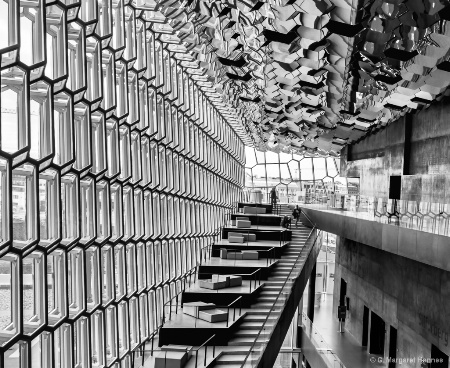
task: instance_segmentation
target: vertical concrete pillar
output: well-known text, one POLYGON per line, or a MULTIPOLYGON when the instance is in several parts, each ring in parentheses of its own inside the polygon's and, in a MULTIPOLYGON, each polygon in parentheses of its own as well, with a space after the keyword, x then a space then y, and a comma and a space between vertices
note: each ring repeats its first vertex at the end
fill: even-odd
MULTIPOLYGON (((298 348, 299 346, 297 345, 298 341, 298 327, 299 319, 298 312, 296 312, 291 323, 292 327, 292 348, 298 348)), ((300 317, 301 319, 301 316, 300 317)))
POLYGON ((311 272, 309 283, 308 297, 307 314, 308 318, 313 322, 314 316, 315 293, 316 270, 316 264, 315 264, 311 272))
POLYGON ((302 343, 301 338, 302 334, 301 334, 300 330, 302 327, 302 323, 303 303, 303 295, 301 299, 302 300, 300 300, 297 313, 298 313, 297 318, 297 327, 296 342, 296 346, 297 348, 301 348, 302 347, 302 343))
POLYGON ((410 171, 411 161, 411 145, 412 125, 413 121, 412 116, 411 114, 406 114, 404 117, 405 124, 404 129, 404 143, 403 152, 404 150, 403 157, 403 175, 410 175, 411 169, 410 171))

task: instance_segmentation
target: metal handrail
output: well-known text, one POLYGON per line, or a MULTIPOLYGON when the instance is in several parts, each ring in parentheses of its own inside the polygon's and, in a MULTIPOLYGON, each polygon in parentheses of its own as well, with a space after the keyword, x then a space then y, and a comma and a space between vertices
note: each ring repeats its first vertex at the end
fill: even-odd
MULTIPOLYGON (((257 342, 261 335, 261 334, 268 322, 269 317, 274 311, 275 307, 279 307, 277 303, 280 297, 284 293, 282 292, 285 288, 287 283, 291 278, 292 274, 297 267, 294 266, 291 270, 288 276, 284 282, 280 292, 277 296, 264 321, 262 327, 259 331, 242 364, 241 367, 244 367, 250 355, 255 348, 257 342)), ((295 265, 299 262, 298 261, 305 251, 304 247, 297 257, 294 264, 295 265)), ((318 229, 314 226, 310 233, 306 242, 308 241, 315 232, 318 229)), ((316 237, 313 244, 310 249, 309 252, 313 249, 314 245, 319 238, 316 233, 316 237)), ((291 288, 289 295, 292 291, 291 288)))
MULTIPOLYGON (((164 324, 166 320, 165 319, 166 315, 165 310, 165 308, 169 302, 170 303, 169 314, 169 321, 171 318, 172 308, 172 304, 173 299, 177 299, 176 302, 176 309, 175 314, 177 314, 178 306, 178 296, 186 290, 187 274, 186 277, 180 279, 182 282, 182 287, 180 291, 171 298, 165 303, 163 305, 163 316, 162 324, 164 324)), ((200 264, 197 261, 197 263, 193 268, 193 269, 197 269, 197 271, 193 272, 189 271, 189 285, 191 285, 191 278, 193 273, 194 275, 194 281, 195 283, 197 277, 198 271, 198 268, 200 264)), ((180 305, 182 304, 180 301, 180 305)))
POLYGON ((266 266, 270 265, 269 264, 269 257, 270 257, 270 260, 270 261, 275 260, 274 251, 275 251, 275 247, 272 247, 266 250, 262 250, 263 252, 267 252, 266 262, 266 266), (270 256, 271 254, 272 252, 272 256, 271 258, 270 256))
MULTIPOLYGON (((226 327, 230 326, 229 325, 229 310, 232 305, 238 301, 240 301, 239 312, 239 316, 241 316, 242 308, 242 296, 240 296, 226 306, 224 306, 216 305, 216 308, 227 308, 227 320, 226 327)), ((233 311, 233 323, 235 320, 235 316, 236 308, 234 308, 233 311)))
MULTIPOLYGON (((215 338, 216 334, 213 334, 211 337, 206 340, 203 344, 198 347, 194 349, 191 349, 191 351, 195 350, 196 354, 195 365, 195 367, 197 367, 198 355, 198 351, 203 347, 205 347, 205 353, 204 362, 204 366, 206 366, 207 352, 207 343, 214 338, 215 338)), ((215 356, 215 345, 213 345, 213 359, 215 356)))
POLYGON ((315 224, 309 216, 307 215, 305 211, 301 211, 301 214, 303 214, 313 226, 313 229, 316 225, 315 224))
MULTIPOLYGON (((242 314, 242 296, 240 296, 237 298, 229 304, 227 305, 215 305, 214 303, 214 307, 218 309, 219 308, 227 308, 227 316, 226 327, 230 326, 229 325, 229 311, 230 307, 238 301, 240 301, 239 310, 239 316, 243 315, 242 314)), ((235 320, 236 308, 233 308, 233 323, 235 320)), ((196 321, 199 317, 199 311, 198 309, 195 317, 196 321)))
MULTIPOLYGON (((186 349, 186 353, 187 352, 191 354, 195 351, 195 367, 197 367, 198 361, 198 353, 200 349, 204 347, 205 349, 204 366, 206 366, 207 356, 207 343, 216 337, 216 334, 214 334, 210 337, 204 342, 199 346, 195 348, 191 347, 190 349, 186 349)), ((165 354, 164 355, 164 367, 168 366, 167 365, 167 353, 171 352, 173 350, 164 350, 165 354)), ((213 345, 213 359, 215 356, 215 345, 213 345)))
MULTIPOLYGON (((249 235, 251 229, 240 229, 236 228, 236 231, 234 228, 232 232, 234 232, 242 234, 247 234, 247 240, 248 238, 248 233, 249 235)), ((280 233, 279 231, 279 242, 280 248, 285 239, 285 231, 281 231, 280 233)), ((277 230, 273 229, 255 229, 258 230, 258 233, 270 232, 274 232, 277 230)), ((313 224, 313 223, 308 216, 308 220, 313 224)), ((247 247, 248 245, 248 239, 247 241, 247 247)), ((289 229, 284 229, 287 230, 291 230, 289 229)), ((223 237, 222 240, 224 240, 223 237)))
POLYGON ((166 317, 165 308, 166 307, 168 303, 170 303, 169 314, 169 320, 171 319, 172 305, 172 300, 176 298, 176 309, 175 313, 177 313, 178 307, 178 296, 185 291, 185 287, 186 283, 185 278, 184 280, 182 289, 165 303, 163 305, 163 318, 162 322, 163 324, 166 322, 165 317, 166 317))

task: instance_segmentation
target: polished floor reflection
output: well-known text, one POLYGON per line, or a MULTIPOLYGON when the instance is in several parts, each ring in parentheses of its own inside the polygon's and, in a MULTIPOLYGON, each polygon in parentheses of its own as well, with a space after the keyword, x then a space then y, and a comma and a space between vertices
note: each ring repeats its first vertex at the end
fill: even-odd
POLYGON ((378 356, 368 353, 366 349, 362 347, 360 343, 348 332, 339 333, 339 323, 333 310, 333 295, 329 294, 317 295, 315 296, 320 299, 320 303, 316 302, 314 313, 314 326, 323 338, 326 343, 339 358, 346 368, 369 368, 384 367, 385 363, 377 363, 378 356))

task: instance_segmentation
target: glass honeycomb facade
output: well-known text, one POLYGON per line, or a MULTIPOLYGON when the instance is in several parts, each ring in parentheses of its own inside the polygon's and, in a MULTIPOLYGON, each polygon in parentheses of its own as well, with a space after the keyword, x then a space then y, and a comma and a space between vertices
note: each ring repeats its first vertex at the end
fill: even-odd
POLYGON ((209 246, 219 232, 219 227, 241 194, 244 181, 244 146, 237 127, 227 118, 220 101, 168 34, 154 12, 138 9, 132 1, 94 0, 28 1, 0 0, 0 60, 1 64, 0 173, 0 367, 67 368, 132 367, 135 352, 156 334, 162 322, 164 304, 180 291, 184 280, 193 273, 201 258, 202 249, 209 246))
POLYGON ((304 155, 270 152, 272 151, 262 152, 250 147, 246 147, 245 180, 245 185, 248 192, 257 189, 263 191, 263 201, 270 202, 269 193, 272 188, 276 187, 280 202, 319 202, 332 192, 348 194, 351 190, 352 183, 346 178, 339 176, 340 162, 340 158, 328 157, 315 157, 304 155))

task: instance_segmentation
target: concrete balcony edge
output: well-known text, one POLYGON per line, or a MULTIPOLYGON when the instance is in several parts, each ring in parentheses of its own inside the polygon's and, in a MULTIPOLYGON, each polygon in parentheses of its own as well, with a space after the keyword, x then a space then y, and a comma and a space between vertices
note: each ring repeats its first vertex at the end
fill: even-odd
POLYGON ((304 207, 302 209, 316 225, 320 229, 357 242, 370 246, 438 268, 448 271, 450 271, 450 238, 445 236, 402 227, 394 225, 381 223, 371 220, 361 219, 330 211, 323 211, 316 209, 304 207))

